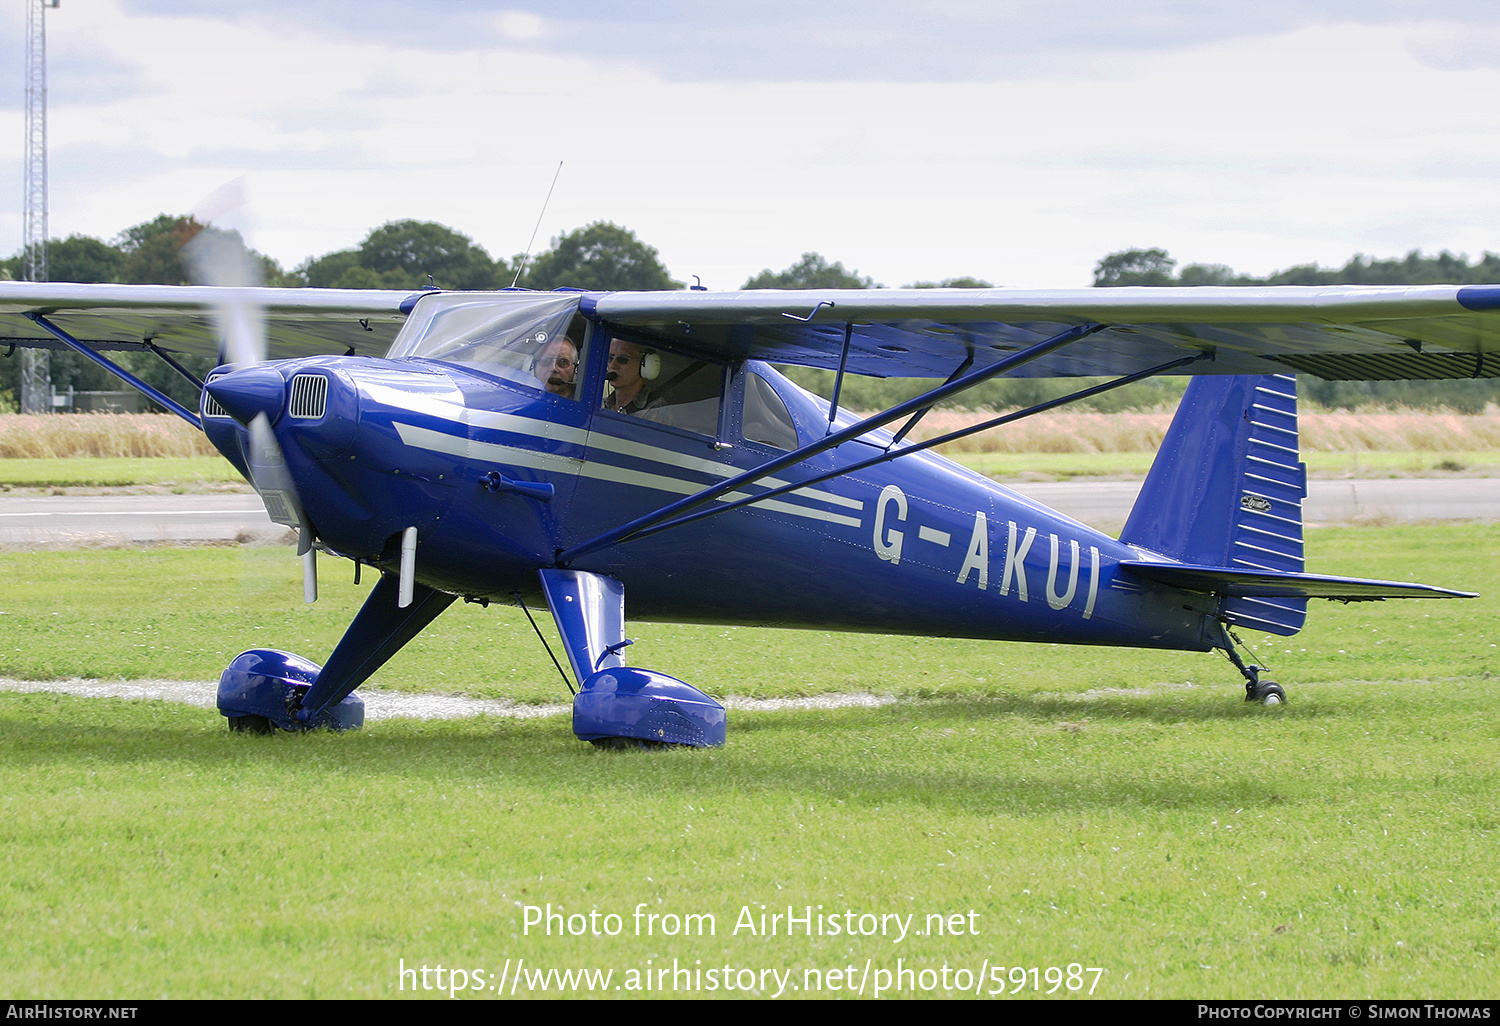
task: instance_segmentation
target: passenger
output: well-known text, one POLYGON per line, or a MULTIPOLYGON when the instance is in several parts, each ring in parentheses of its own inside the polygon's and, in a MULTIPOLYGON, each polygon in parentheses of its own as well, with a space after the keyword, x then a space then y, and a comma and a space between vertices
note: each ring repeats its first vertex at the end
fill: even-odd
POLYGON ((563 336, 545 345, 536 356, 532 365, 532 373, 542 384, 547 391, 565 398, 573 399, 576 385, 577 347, 569 337, 563 336))
POLYGON ((651 398, 645 387, 642 363, 644 355, 640 346, 634 343, 619 339, 612 339, 610 344, 609 367, 605 380, 613 386, 613 391, 606 395, 603 408, 626 414, 634 414, 648 407, 651 398))

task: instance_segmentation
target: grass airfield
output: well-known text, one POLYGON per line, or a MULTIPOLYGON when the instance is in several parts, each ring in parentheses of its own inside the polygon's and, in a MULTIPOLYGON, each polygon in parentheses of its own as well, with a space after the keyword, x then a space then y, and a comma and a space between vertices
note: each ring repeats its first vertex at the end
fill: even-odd
MULTIPOLYGON (((1480 600, 1313 604, 1308 630, 1290 640, 1245 633, 1292 699, 1280 710, 1245 706, 1235 672, 1221 656, 646 624, 633 627, 635 661, 682 676, 718 696, 790 697, 861 692, 902 698, 881 708, 731 713, 729 746, 719 751, 601 752, 573 740, 566 718, 383 722, 351 735, 233 737, 215 713, 162 703, 0 693, 0 804, 0 990, 12 997, 445 997, 489 998, 559 993, 561 979, 531 972, 589 970, 565 994, 708 996, 750 996, 871 996, 885 973, 886 996, 1183 998, 1276 997, 1493 997, 1500 905, 1492 868, 1500 851, 1500 699, 1495 693, 1500 548, 1492 525, 1422 525, 1309 530, 1309 567, 1321 572, 1416 580, 1484 592, 1480 600), (825 929, 767 936, 743 926, 790 907, 825 929), (526 928, 526 909, 550 907, 585 930, 526 928), (832 916, 858 931, 829 933, 832 916), (637 934, 639 907, 655 927, 637 934)), ((206 548, 0 553, 0 676, 212 679, 239 649, 270 644, 322 658, 367 590, 326 572, 318 606, 302 606, 295 558, 276 549, 206 548)), ((517 610, 456 605, 376 677, 382 687, 555 703, 563 685, 517 610)))

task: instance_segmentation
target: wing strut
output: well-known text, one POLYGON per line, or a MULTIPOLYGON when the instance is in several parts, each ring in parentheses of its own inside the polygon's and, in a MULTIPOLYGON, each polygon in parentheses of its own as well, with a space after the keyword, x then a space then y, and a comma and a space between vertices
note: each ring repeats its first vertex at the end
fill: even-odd
POLYGON ((574 559, 636 536, 648 528, 696 508, 719 497, 844 443, 992 378, 1040 358, 1104 329, 1108 325, 1095 324, 1075 326, 979 370, 946 383, 916 397, 736 476, 709 487, 570 548, 558 554, 557 565, 565 566, 574 559))
MULTIPOLYGON (((934 406, 928 405, 915 412, 911 418, 896 432, 888 449, 892 449, 899 445, 910 431, 918 424, 934 406)), ((968 350, 966 357, 950 376, 945 383, 951 383, 967 372, 974 362, 975 354, 971 344, 968 350)))
POLYGON ((50 321, 42 314, 32 312, 25 315, 65 344, 124 381, 167 409, 201 430, 202 426, 199 417, 178 402, 87 346, 50 321))
POLYGON ((201 393, 204 387, 205 383, 173 357, 165 350, 158 347, 153 339, 146 339, 142 341, 146 349, 165 362, 183 377, 192 383, 197 390, 201 393))
POLYGON ((850 321, 845 323, 844 337, 839 367, 835 379, 832 395, 829 406, 828 425, 825 434, 832 431, 838 410, 841 391, 851 347, 854 322, 850 321))
POLYGON ((698 510, 639 531, 625 540, 638 540, 670 529, 815 485, 832 478, 858 472, 873 466, 906 456, 1080 400, 1204 359, 1212 359, 1212 353, 1203 353, 1182 358, 1018 411, 1002 415, 991 420, 858 462, 791 483, 704 510, 698 510))

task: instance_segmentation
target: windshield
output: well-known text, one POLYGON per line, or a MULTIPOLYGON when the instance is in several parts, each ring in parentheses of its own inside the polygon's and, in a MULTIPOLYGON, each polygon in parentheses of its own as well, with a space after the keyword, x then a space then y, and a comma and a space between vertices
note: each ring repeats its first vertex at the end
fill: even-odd
POLYGON ((437 293, 421 298, 387 353, 388 358, 423 358, 472 366, 476 369, 535 387, 544 387, 547 381, 547 365, 557 353, 566 353, 569 345, 576 356, 577 342, 566 337, 569 323, 579 309, 579 294, 535 293, 437 293))

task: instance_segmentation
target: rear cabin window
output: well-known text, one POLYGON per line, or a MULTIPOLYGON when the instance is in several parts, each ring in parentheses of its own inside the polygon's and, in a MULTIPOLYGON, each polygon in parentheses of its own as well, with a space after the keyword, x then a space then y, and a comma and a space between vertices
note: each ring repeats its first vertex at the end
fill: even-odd
POLYGON ((798 438, 794 424, 786 404, 768 381, 753 371, 745 373, 745 392, 742 416, 742 434, 745 439, 789 451, 798 448, 798 438))

